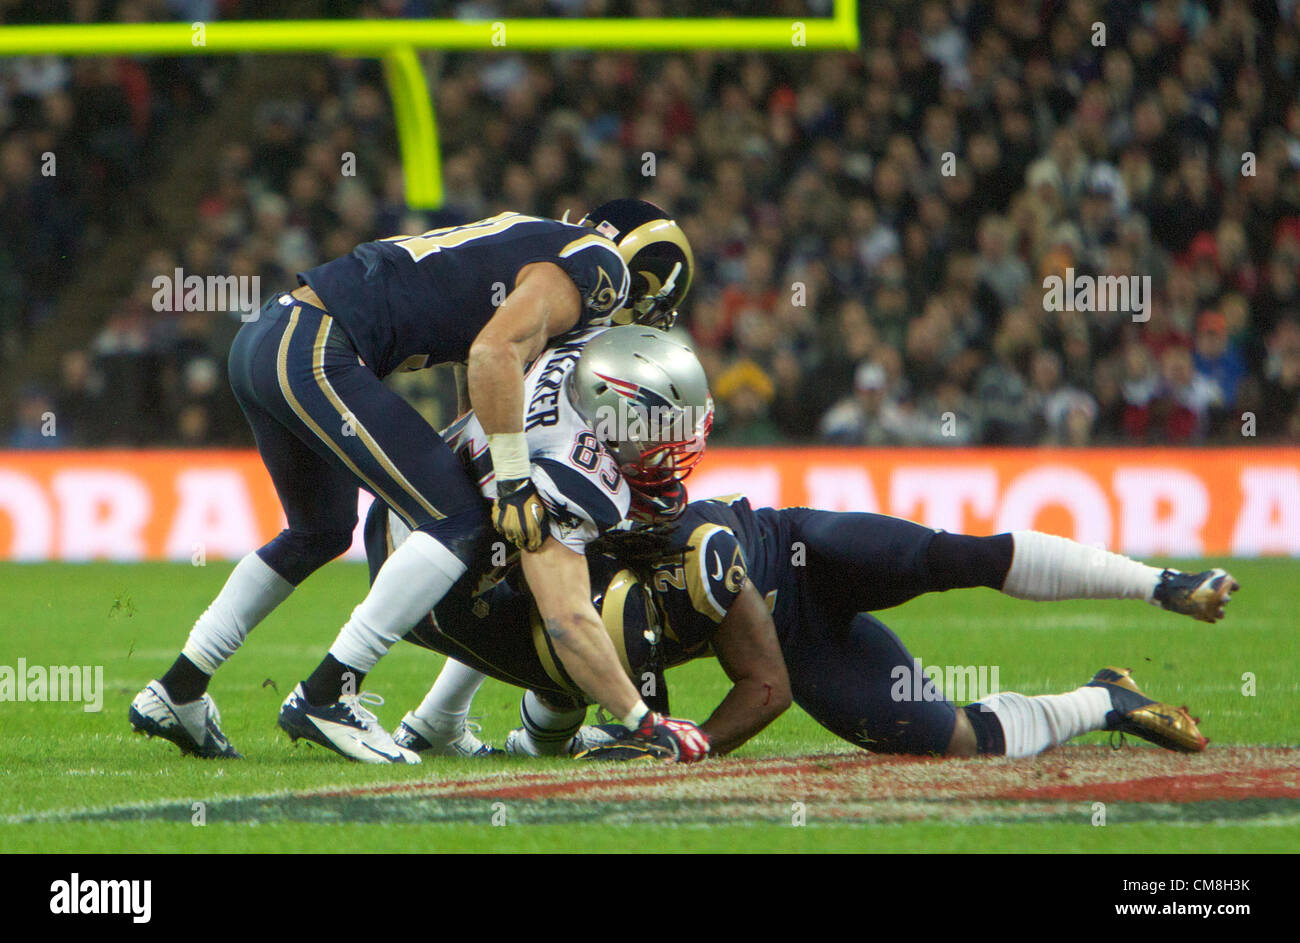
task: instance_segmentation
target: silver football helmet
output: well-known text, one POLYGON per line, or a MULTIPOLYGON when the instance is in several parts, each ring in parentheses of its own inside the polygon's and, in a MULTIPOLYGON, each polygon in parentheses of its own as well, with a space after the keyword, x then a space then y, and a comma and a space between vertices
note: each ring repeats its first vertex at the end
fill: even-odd
POLYGON ((714 408, 704 370, 691 348, 660 330, 636 325, 611 327, 588 342, 567 381, 567 394, 574 407, 619 465, 621 472, 634 489, 651 491, 684 480, 701 456, 713 422, 714 408))

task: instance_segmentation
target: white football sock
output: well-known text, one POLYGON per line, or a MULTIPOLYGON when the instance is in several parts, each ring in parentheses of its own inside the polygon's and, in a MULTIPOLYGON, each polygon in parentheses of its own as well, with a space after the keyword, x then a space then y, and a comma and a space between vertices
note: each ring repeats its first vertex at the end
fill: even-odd
POLYGON ((235 567, 218 595, 192 628, 182 654, 204 673, 211 675, 239 648, 253 628, 291 594, 294 587, 253 552, 245 556, 235 567))
POLYGON ((586 716, 586 707, 569 710, 558 710, 546 704, 533 691, 527 691, 521 700, 520 716, 524 731, 523 744, 525 752, 535 756, 563 754, 569 742, 580 727, 586 716))
POLYGON ((434 607, 466 570, 466 566, 440 542, 426 533, 417 531, 409 536, 383 564, 366 598, 358 605, 329 650, 338 661, 367 674, 397 641, 434 607))
POLYGON ((458 732, 464 724, 474 697, 486 678, 484 674, 449 657, 444 667, 421 703, 413 712, 415 718, 429 729, 421 734, 448 734, 458 732))
POLYGON ((1084 733, 1104 729, 1106 716, 1112 708, 1110 694, 1104 688, 1084 686, 1068 693, 1055 695, 1027 696, 1013 692, 1001 692, 983 699, 980 703, 984 709, 993 713, 1001 725, 1005 743, 1005 756, 1015 758, 1032 756, 1084 733))
POLYGON ((1162 571, 1124 556, 1061 537, 1034 531, 1015 531, 1013 535, 1014 552, 1012 562, 1002 588, 1003 593, 1021 599, 1044 601, 1071 599, 1142 599, 1151 602, 1162 571))

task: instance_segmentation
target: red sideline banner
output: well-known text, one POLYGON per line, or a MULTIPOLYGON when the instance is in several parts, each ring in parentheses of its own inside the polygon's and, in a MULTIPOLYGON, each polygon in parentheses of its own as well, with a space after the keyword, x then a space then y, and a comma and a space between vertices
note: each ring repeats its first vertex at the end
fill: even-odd
MULTIPOLYGON (((936 528, 982 535, 1032 527, 1135 556, 1300 556, 1300 448, 1225 449, 711 449, 687 484, 693 498, 744 493, 755 507, 804 505, 833 510, 872 511, 909 518, 936 528)), ((236 559, 268 540, 285 525, 271 482, 254 451, 0 452, 0 559, 13 561, 160 560, 236 559)), ((358 531, 349 558, 364 559, 358 531)), ((363 492, 358 505, 362 518, 370 499, 363 492)))

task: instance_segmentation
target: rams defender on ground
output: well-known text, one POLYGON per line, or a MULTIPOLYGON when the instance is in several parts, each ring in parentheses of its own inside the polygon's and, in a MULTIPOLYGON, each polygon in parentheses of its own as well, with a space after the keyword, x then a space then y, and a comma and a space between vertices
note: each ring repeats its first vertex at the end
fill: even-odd
MULTIPOLYGON (((355 525, 358 487, 364 487, 395 510, 413 533, 387 564, 321 664, 302 685, 301 711, 334 749, 354 758, 377 762, 413 762, 417 757, 397 747, 358 700, 359 684, 384 651, 466 571, 488 519, 483 501, 450 449, 416 411, 380 382, 392 371, 468 361, 468 391, 485 432, 497 477, 492 522, 514 543, 529 551, 525 565, 560 581, 566 563, 545 545, 546 513, 532 483, 522 422, 523 370, 557 334, 621 318, 652 322, 668 318, 689 287, 692 265, 689 246, 677 225, 651 204, 621 199, 598 208, 578 225, 508 213, 470 224, 363 244, 348 255, 300 275, 300 288, 273 297, 237 336, 229 358, 232 383, 284 509, 289 528, 237 565, 222 591, 196 624, 182 653, 168 672, 137 695, 129 713, 135 730, 164 737, 198 756, 238 756, 218 727, 216 708, 206 690, 210 677, 255 627, 312 572, 347 549, 355 525)), ((605 640, 585 621, 556 616, 574 643, 563 651, 593 697, 623 717, 641 704, 605 640)))
MULTIPOLYGON (((558 607, 558 597, 582 600, 595 626, 601 625, 592 601, 584 552, 590 543, 628 518, 680 514, 686 504, 682 482, 701 457, 714 413, 703 370, 691 349, 658 330, 622 326, 554 346, 530 369, 525 382, 525 427, 533 468, 533 479, 548 510, 551 537, 578 569, 561 584, 537 580, 537 571, 520 567, 539 610, 535 656, 580 692, 587 690, 563 653, 568 642, 547 624, 546 612, 558 607)), ((503 639, 489 631, 484 608, 487 589, 513 570, 514 560, 501 554, 487 573, 473 572, 457 584, 438 609, 459 625, 483 623, 484 635, 460 640, 468 665, 450 660, 419 708, 408 714, 395 734, 396 743, 414 751, 472 755, 486 750, 466 725, 467 711, 485 676, 469 664, 490 667, 501 657, 497 650, 503 639)), ((487 438, 473 412, 448 429, 445 436, 489 499, 495 484, 487 456, 487 438)), ((664 742, 685 759, 699 759, 708 753, 707 742, 691 724, 652 714, 640 728, 640 738, 664 742)), ((367 521, 367 542, 372 567, 406 539, 409 529, 397 518, 387 536, 376 532, 378 511, 367 521)), ((620 647, 621 639, 612 639, 611 652, 620 647)), ((504 640, 511 651, 515 640, 504 640)))
POLYGON ((1012 692, 998 692, 959 709, 918 670, 904 643, 870 612, 897 606, 923 593, 982 586, 1028 600, 1138 599, 1212 623, 1220 618, 1236 582, 1221 568, 1194 574, 1157 568, 1064 538, 1033 531, 978 537, 948 533, 884 515, 828 512, 806 508, 753 510, 744 498, 693 502, 670 531, 671 552, 649 568, 647 576, 665 615, 665 629, 658 654, 634 638, 629 641, 628 663, 660 661, 666 666, 707 654, 729 635, 749 638, 751 651, 767 651, 764 663, 748 660, 749 687, 737 686, 704 726, 719 754, 735 748, 780 714, 791 699, 831 732, 874 753, 1030 756, 1089 731, 1120 730, 1177 751, 1198 752, 1206 743, 1186 709, 1160 704, 1142 694, 1126 670, 1103 668, 1087 685, 1063 694, 1031 697, 1012 692))
MULTIPOLYGON (((1174 750, 1197 751, 1206 743, 1186 711, 1143 696, 1125 670, 1102 669, 1089 684, 1066 694, 1031 697, 1002 691, 960 710, 915 671, 911 654, 892 631, 862 610, 888 608, 927 592, 984 585, 1025 600, 1137 598, 1213 623, 1237 584, 1222 569, 1190 574, 1158 569, 1059 537, 1028 531, 982 538, 939 532, 899 519, 878 515, 750 508, 746 500, 693 502, 665 539, 629 540, 616 532, 602 542, 614 554, 592 553, 589 560, 603 621, 631 678, 657 677, 655 709, 668 710, 662 670, 694 658, 715 654, 735 686, 700 729, 710 737, 712 755, 735 750, 795 702, 831 731, 857 746, 884 753, 1029 756, 1091 730, 1118 729, 1174 750), (790 551, 796 541, 804 544, 802 559, 790 551)), ((528 600, 507 580, 466 606, 439 609, 410 633, 411 640, 483 667, 497 678, 529 688, 520 707, 523 725, 507 739, 507 752, 531 755, 577 753, 621 759, 646 754, 644 744, 629 744, 618 726, 584 727, 585 701, 572 682, 548 663, 528 600), (490 631, 496 663, 486 664, 460 641, 490 631)), ((380 508, 367 521, 367 548, 372 560, 384 552, 380 508)))

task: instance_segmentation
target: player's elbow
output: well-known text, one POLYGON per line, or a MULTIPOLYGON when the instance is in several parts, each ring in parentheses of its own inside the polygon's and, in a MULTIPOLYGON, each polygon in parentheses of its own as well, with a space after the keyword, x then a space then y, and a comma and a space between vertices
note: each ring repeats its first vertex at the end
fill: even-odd
POLYGON ((475 339, 471 344, 467 360, 467 373, 471 377, 513 356, 513 345, 485 329, 475 339))
POLYGON ((793 703, 792 693, 787 679, 770 683, 771 696, 769 709, 773 720, 778 717, 791 707, 793 703))
POLYGON ((784 672, 771 672, 754 675, 749 681, 755 692, 755 700, 765 722, 770 722, 789 709, 793 702, 792 693, 788 678, 784 672))

